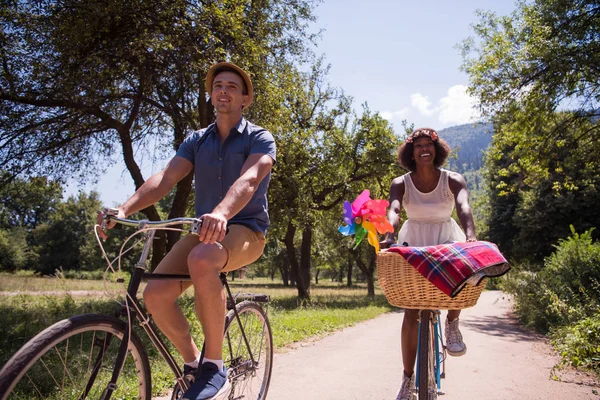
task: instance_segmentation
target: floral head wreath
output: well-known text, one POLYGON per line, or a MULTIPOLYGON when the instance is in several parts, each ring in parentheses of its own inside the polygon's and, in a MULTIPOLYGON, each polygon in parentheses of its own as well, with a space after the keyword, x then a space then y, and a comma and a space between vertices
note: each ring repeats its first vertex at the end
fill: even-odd
POLYGON ((409 143, 413 143, 413 141, 420 137, 426 136, 429 137, 435 142, 437 141, 439 137, 436 131, 430 128, 419 128, 411 133, 404 142, 409 143))

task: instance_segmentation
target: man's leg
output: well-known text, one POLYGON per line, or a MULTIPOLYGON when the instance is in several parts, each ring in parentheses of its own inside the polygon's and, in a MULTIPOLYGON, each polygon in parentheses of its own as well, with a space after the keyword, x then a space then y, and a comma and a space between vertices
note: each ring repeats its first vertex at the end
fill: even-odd
POLYGON ((220 243, 210 244, 199 243, 191 252, 188 257, 188 262, 191 279, 194 286, 195 300, 195 306, 203 331, 205 339, 204 347, 206 359, 221 360, 226 303, 224 290, 219 275, 222 269, 226 265, 228 257, 227 251, 220 243))
POLYGON ((176 302, 177 299, 181 293, 181 283, 174 281, 149 281, 144 292, 144 299, 146 307, 151 314, 156 324, 165 335, 175 346, 182 356, 185 363, 191 363, 199 357, 200 352, 190 333, 190 329, 188 321, 176 302))
POLYGON ((184 395, 183 399, 199 400, 204 399, 221 398, 229 393, 230 385, 226 378, 224 369, 219 368, 222 363, 222 349, 226 300, 219 274, 224 271, 230 271, 240 268, 253 262, 260 257, 264 248, 265 241, 263 233, 256 233, 241 225, 230 225, 228 234, 222 242, 211 245, 200 243, 191 251, 188 257, 189 272, 194 285, 196 310, 204 332, 205 339, 203 364, 194 384, 184 395))
MULTIPOLYGON (((144 291, 144 300, 147 308, 159 328, 176 347, 186 363, 194 362, 199 356, 200 352, 190 333, 189 324, 183 313, 175 301, 186 288, 190 286, 190 282, 184 282, 161 280, 150 280, 144 291)), ((177 242, 170 252, 165 256, 154 272, 172 274, 188 274, 187 258, 192 249, 198 244, 198 236, 188 235, 177 242)))

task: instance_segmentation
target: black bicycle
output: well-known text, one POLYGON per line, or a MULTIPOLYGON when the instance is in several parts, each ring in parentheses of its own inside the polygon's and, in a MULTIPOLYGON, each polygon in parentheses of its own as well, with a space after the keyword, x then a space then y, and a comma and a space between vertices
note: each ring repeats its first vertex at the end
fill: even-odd
MULTIPOLYGON (((180 218, 155 222, 120 219, 108 214, 106 218, 126 226, 138 227, 137 231, 124 242, 118 258, 119 266, 127 242, 133 237, 141 235, 143 247, 139 261, 135 266, 123 300, 114 315, 102 314, 87 314, 75 316, 56 323, 29 340, 4 366, 0 372, 0 395, 2 400, 11 399, 151 399, 152 381, 150 363, 143 343, 132 328, 135 324, 143 330, 173 372, 174 388, 171 399, 180 399, 190 383, 171 354, 137 296, 141 281, 158 279, 189 280, 188 275, 153 274, 148 272, 147 260, 156 230, 183 230, 177 226, 191 226, 190 233, 198 234, 202 221, 192 218, 180 218)), ((272 334, 266 311, 270 298, 265 294, 238 293, 232 296, 225 274, 221 274, 221 280, 226 290, 228 311, 225 322, 223 354, 232 388, 229 399, 265 399, 268 391, 272 369, 273 349, 272 334)))

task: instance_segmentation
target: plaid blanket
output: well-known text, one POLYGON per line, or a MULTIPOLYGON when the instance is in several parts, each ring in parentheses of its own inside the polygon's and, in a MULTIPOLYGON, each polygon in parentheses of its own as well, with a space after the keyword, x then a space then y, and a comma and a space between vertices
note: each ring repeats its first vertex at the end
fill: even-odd
POLYGON ((475 242, 460 242, 433 246, 419 247, 392 247, 387 251, 399 253, 422 275, 447 295, 453 298, 464 288, 467 283, 476 285, 480 283, 483 278, 501 276, 510 270, 510 266, 495 244, 483 241, 475 242))

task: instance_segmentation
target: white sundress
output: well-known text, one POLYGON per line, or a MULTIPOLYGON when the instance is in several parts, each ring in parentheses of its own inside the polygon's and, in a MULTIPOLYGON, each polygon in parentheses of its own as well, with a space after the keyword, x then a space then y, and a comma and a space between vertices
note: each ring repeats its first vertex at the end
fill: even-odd
POLYGON ((455 198, 449 187, 447 170, 442 169, 437 186, 432 192, 426 193, 420 192, 413 184, 410 173, 404 175, 405 190, 402 203, 408 218, 401 227, 398 237, 398 244, 402 245, 405 243, 409 246, 429 246, 452 242, 466 242, 466 236, 457 223, 451 216, 455 206, 455 198))

